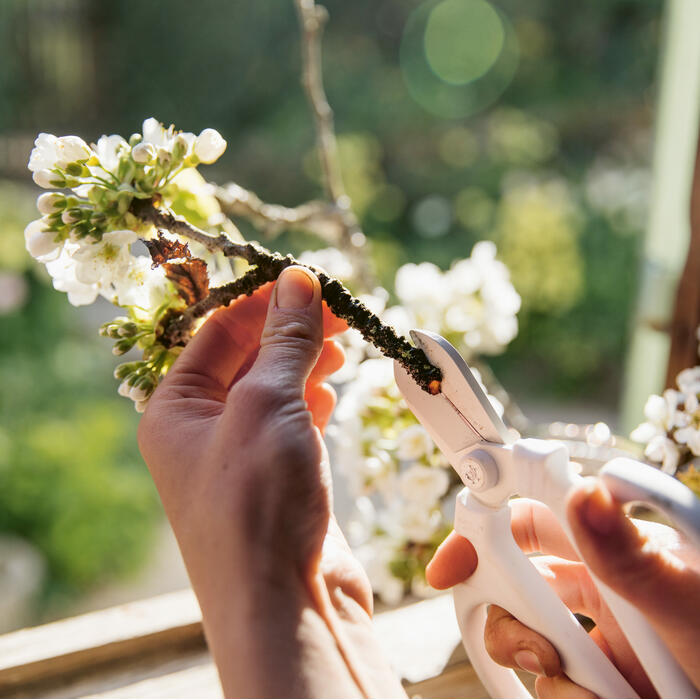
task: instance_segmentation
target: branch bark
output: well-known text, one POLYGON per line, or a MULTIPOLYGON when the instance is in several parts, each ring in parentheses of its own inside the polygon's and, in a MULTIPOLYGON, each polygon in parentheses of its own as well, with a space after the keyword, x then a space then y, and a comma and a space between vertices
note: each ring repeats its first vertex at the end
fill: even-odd
POLYGON ((323 30, 328 18, 327 10, 322 6, 316 5, 314 0, 294 0, 301 29, 302 82, 314 120, 317 146, 325 190, 327 195, 339 212, 343 225, 341 231, 341 246, 351 257, 359 278, 366 288, 371 290, 377 283, 370 268, 367 255, 363 253, 367 240, 351 207, 351 201, 344 188, 334 125, 333 112, 328 102, 323 85, 321 45, 323 30))
POLYGON ((215 188, 215 195, 225 214, 231 217, 241 217, 247 219, 268 239, 274 238, 285 230, 292 228, 303 228, 331 244, 338 245, 342 238, 342 230, 345 225, 343 214, 334 204, 325 201, 313 200, 292 208, 264 202, 255 193, 234 183, 215 188))
POLYGON ((227 285, 212 289, 207 297, 168 319, 160 339, 168 347, 186 343, 190 338, 195 321, 219 306, 224 306, 242 294, 250 295, 263 284, 276 279, 284 268, 293 265, 300 265, 312 270, 321 284, 322 296, 333 313, 358 331, 387 356, 398 361, 423 389, 436 394, 440 389, 441 371, 429 363, 423 351, 413 346, 384 323, 338 281, 312 266, 304 265, 289 255, 285 256, 271 252, 254 243, 233 242, 224 235, 212 236, 190 224, 167 209, 156 207, 152 200, 135 199, 132 205, 132 213, 144 221, 201 244, 212 253, 220 252, 229 257, 240 257, 255 267, 244 275, 227 285))

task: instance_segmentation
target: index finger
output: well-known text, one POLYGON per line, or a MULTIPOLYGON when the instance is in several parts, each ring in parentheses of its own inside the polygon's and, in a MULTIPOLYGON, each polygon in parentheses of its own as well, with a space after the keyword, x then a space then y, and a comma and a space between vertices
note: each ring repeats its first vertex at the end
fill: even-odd
POLYGON ((511 530, 516 542, 525 554, 538 553, 555 556, 574 561, 581 561, 579 557, 555 515, 546 505, 536 500, 525 498, 518 498, 510 501, 511 513, 511 530))

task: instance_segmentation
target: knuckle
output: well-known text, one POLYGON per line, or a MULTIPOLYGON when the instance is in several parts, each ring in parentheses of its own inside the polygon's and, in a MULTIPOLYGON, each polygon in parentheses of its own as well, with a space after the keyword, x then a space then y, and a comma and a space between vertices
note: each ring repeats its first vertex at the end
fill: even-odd
POLYGON ((316 324, 310 323, 306 317, 289 313, 266 324, 261 337, 261 346, 272 344, 277 345, 284 345, 288 344, 297 347, 307 346, 314 349, 320 345, 322 341, 321 333, 316 324))
POLYGON ((262 376, 249 374, 240 381, 231 397, 237 406, 241 409, 240 416, 248 415, 254 422, 260 422, 274 412, 287 407, 294 402, 297 393, 294 388, 283 382, 274 380, 269 373, 262 373, 262 376))

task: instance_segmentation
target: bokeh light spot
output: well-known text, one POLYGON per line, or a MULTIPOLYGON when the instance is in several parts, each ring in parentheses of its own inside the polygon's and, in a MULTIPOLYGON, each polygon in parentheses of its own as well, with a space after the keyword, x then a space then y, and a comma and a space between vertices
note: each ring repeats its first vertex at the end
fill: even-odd
POLYGON ((449 231, 452 221, 452 211, 450 203, 446 198, 438 195, 432 195, 422 199, 415 207, 412 216, 415 229, 423 238, 436 238, 444 235, 449 231))
POLYGON ((442 0, 430 13, 426 26, 424 38, 424 46, 427 60, 434 73, 444 82, 454 85, 463 85, 479 78, 488 72, 496 62, 503 48, 505 37, 503 25, 498 14, 486 0, 442 0))

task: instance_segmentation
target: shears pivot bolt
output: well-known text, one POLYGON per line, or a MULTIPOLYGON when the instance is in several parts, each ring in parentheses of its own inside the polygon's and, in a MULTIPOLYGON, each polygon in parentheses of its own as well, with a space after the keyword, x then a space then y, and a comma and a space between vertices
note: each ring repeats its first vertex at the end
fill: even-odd
POLYGON ((499 476, 498 469, 495 461, 491 455, 484 450, 478 449, 469 453, 460 463, 458 471, 460 477, 465 485, 473 491, 478 492, 491 488, 497 484, 499 476))

